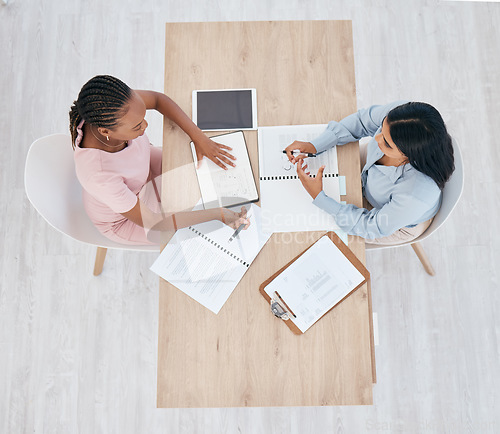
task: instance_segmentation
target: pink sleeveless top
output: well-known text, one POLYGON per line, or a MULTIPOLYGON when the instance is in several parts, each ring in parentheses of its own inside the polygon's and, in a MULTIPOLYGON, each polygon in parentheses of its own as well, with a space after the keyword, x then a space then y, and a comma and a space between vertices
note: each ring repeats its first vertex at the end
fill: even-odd
POLYGON ((83 120, 77 128, 78 134, 75 144, 74 158, 76 174, 83 188, 83 200, 86 211, 91 220, 102 233, 115 232, 128 220, 120 214, 131 210, 137 204, 137 196, 147 181, 150 171, 150 152, 151 146, 148 138, 145 134, 129 142, 127 147, 120 151, 112 153, 93 148, 83 148, 79 146, 83 137, 83 120))

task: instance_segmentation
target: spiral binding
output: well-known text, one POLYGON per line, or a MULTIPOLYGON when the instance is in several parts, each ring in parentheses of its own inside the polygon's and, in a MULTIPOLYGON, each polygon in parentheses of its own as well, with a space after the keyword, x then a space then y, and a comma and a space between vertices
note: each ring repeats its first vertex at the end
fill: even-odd
POLYGON ((191 226, 189 226, 189 229, 197 235, 201 237, 226 254, 242 264, 248 268, 250 264, 244 261, 211 239, 207 236, 191 226))
MULTIPOLYGON (((267 176, 260 177, 260 180, 263 181, 285 180, 292 179, 298 179, 300 178, 296 175, 291 175, 287 176, 267 176)), ((325 178, 330 178, 339 177, 339 175, 337 174, 323 174, 324 179, 325 178)), ((317 176, 315 175, 311 175, 311 177, 315 178, 317 176)))

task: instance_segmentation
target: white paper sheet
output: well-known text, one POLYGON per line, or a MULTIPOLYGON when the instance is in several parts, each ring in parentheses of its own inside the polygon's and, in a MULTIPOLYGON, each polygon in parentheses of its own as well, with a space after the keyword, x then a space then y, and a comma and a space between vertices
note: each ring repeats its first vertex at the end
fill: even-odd
POLYGON ((174 236, 151 267, 152 271, 216 314, 218 313, 270 236, 270 234, 264 234, 261 229, 261 209, 255 205, 251 205, 247 214, 251 222, 248 230, 242 230, 234 240, 229 243, 229 239, 235 231, 219 221, 211 221, 178 230, 174 236))
MULTIPOLYGON (((311 125, 262 127, 258 129, 260 193, 263 216, 263 231, 268 232, 283 232, 329 230, 339 230, 338 226, 332 216, 312 204, 312 199, 303 187, 297 175, 295 166, 289 162, 288 158, 282 151, 295 140, 309 141, 321 134, 326 129, 326 125, 311 125)), ((336 148, 332 148, 316 157, 306 158, 307 170, 314 176, 322 165, 326 165, 323 177, 323 188, 326 194, 336 200, 340 200, 340 191, 336 148)))
POLYGON ((328 237, 324 236, 319 240, 296 261, 268 285, 264 290, 273 298, 276 290, 296 317, 291 319, 303 333, 320 318, 362 282, 365 278, 351 263, 328 237))

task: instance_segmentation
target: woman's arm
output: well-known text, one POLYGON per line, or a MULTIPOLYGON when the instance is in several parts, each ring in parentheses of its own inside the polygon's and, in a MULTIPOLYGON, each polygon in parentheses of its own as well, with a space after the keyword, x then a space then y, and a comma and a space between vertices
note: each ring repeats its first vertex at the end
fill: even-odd
POLYGON ((165 214, 155 213, 152 211, 137 198, 136 205, 128 212, 121 213, 124 217, 136 224, 149 230, 168 231, 173 231, 203 222, 214 220, 218 220, 235 229, 241 224, 245 224, 245 230, 248 226, 249 222, 246 218, 246 208, 242 207, 241 212, 237 213, 225 208, 218 208, 206 210, 179 212, 174 214, 165 214))
POLYGON ((388 236, 400 229, 408 225, 414 224, 419 218, 427 213, 429 209, 429 204, 420 200, 406 196, 394 197, 380 208, 374 208, 370 210, 363 208, 359 208, 351 204, 342 204, 331 198, 321 191, 316 197, 312 203, 332 215, 340 228, 350 235, 356 235, 366 239, 373 239, 388 236))
POLYGON ((310 177, 306 165, 302 166, 302 160, 297 165, 297 174, 304 187, 313 199, 314 204, 334 217, 338 226, 350 235, 357 235, 367 239, 379 238, 390 235, 401 228, 415 223, 415 221, 429 212, 435 202, 439 200, 439 191, 437 186, 421 188, 419 195, 411 194, 407 191, 397 192, 391 195, 391 199, 380 208, 374 208, 370 210, 359 208, 351 204, 342 204, 327 196, 323 190, 322 183, 323 165, 319 170, 315 178, 310 177))
POLYGON ((407 101, 398 101, 383 105, 374 105, 365 109, 361 109, 338 122, 334 121, 329 122, 327 128, 322 134, 311 141, 312 145, 316 148, 317 152, 322 152, 336 145, 342 145, 356 141, 363 137, 373 136, 381 126, 384 119, 392 109, 406 102, 407 101))
POLYGON ((361 109, 357 112, 348 116, 340 121, 331 121, 323 133, 309 142, 295 141, 285 149, 289 160, 294 164, 304 158, 304 156, 292 156, 291 151, 296 149, 304 153, 320 153, 325 151, 336 145, 342 145, 356 141, 363 137, 374 136, 390 110, 404 103, 406 101, 399 101, 384 105, 375 105, 365 109, 361 109))
POLYGON ((165 94, 158 92, 146 90, 137 90, 135 91, 143 100, 147 109, 154 109, 162 114, 177 124, 191 139, 195 145, 198 160, 205 156, 222 168, 227 169, 226 165, 236 166, 231 160, 236 159, 229 152, 232 148, 215 142, 210 139, 200 130, 177 104, 165 94))

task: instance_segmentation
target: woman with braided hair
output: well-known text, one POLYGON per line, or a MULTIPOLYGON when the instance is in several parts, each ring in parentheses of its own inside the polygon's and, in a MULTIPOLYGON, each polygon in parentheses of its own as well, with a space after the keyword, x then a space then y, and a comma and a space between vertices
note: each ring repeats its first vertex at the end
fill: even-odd
POLYGON ((85 208, 90 218, 101 233, 111 239, 120 243, 141 245, 153 243, 148 237, 148 229, 172 230, 209 220, 217 219, 234 228, 247 221, 245 208, 239 213, 220 208, 212 210, 179 213, 167 216, 161 215, 158 202, 159 196, 154 182, 149 182, 161 174, 162 149, 153 147, 144 133, 148 125, 145 119, 146 110, 155 109, 178 125, 194 142, 198 159, 205 156, 224 169, 229 165, 234 166, 234 157, 228 152, 232 148, 212 142, 168 96, 158 92, 143 90, 133 90, 120 80, 109 75, 99 75, 88 81, 82 88, 69 113, 71 134, 74 151, 76 174, 83 188, 83 197, 85 208))

